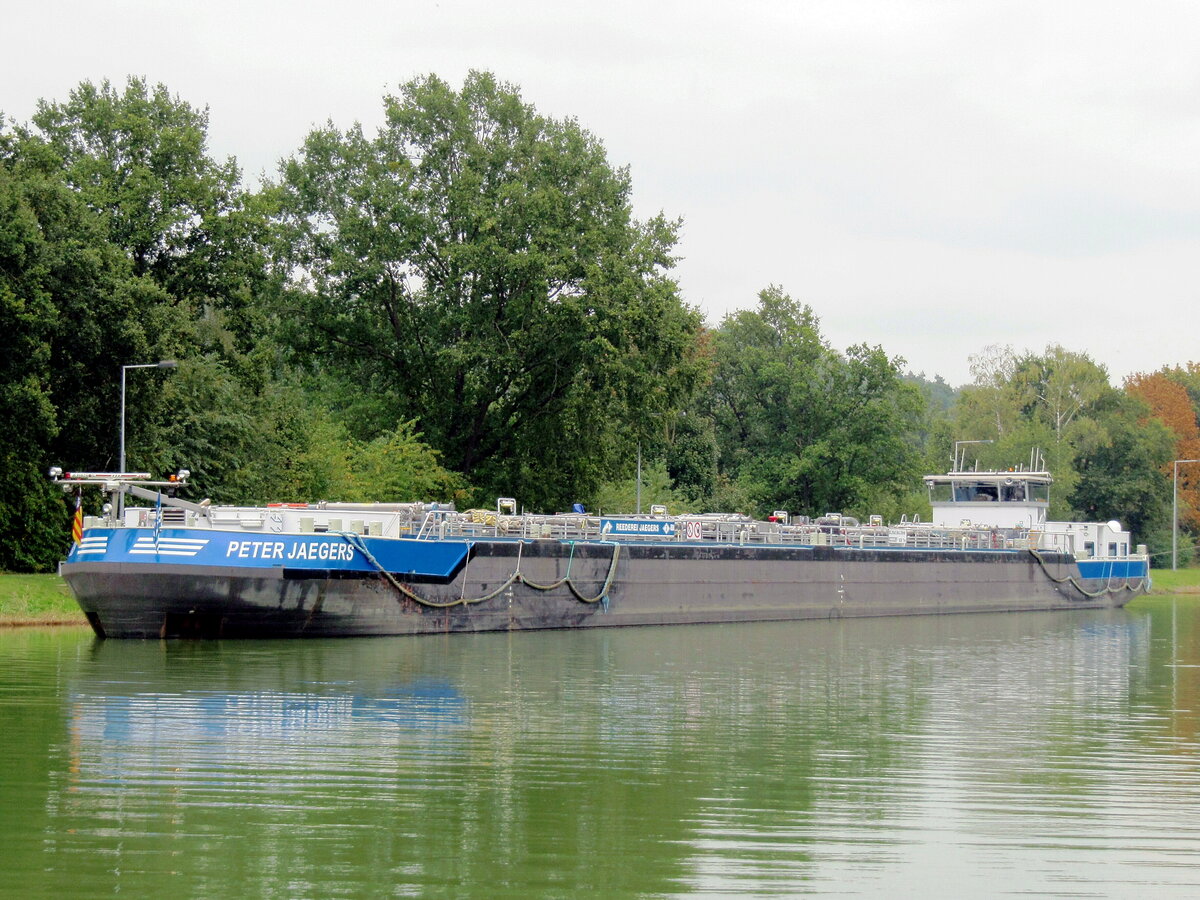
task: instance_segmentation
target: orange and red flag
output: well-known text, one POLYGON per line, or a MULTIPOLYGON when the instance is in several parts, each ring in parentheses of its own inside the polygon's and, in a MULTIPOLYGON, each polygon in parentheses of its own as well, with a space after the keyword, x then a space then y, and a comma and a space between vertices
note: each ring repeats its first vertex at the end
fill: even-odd
POLYGON ((78 545, 81 541, 83 532, 83 516, 81 504, 81 492, 77 494, 74 514, 72 520, 72 536, 74 543, 78 545))

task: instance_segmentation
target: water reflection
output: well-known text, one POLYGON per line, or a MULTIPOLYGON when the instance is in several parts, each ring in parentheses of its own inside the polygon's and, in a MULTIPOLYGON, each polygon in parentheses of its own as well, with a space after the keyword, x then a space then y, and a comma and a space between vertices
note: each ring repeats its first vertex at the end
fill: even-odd
POLYGON ((391 696, 369 697, 351 693, 352 687, 331 686, 323 693, 277 690, 230 692, 145 693, 132 696, 104 695, 85 690, 71 692, 72 730, 78 743, 101 747, 155 746, 247 742, 270 740, 309 740, 319 735, 327 744, 350 736, 357 725, 406 729, 435 740, 444 729, 464 727, 463 699, 448 682, 418 681, 396 689, 391 696))
MULTIPOLYGON (((293 896, 607 894, 945 893, 952 883, 983 894, 1105 892, 1108 881, 1187 893, 1197 876, 1191 854, 1200 844, 1200 775, 1196 770, 1195 665, 1200 664, 1196 614, 1164 607, 1080 615, 978 616, 312 642, 100 643, 65 637, 53 653, 11 652, 55 713, 14 734, 24 755, 45 754, 45 772, 18 785, 23 802, 0 814, 0 839, 10 838, 32 887, 59 895, 106 893, 293 896)), ((8 713, 15 683, 0 677, 0 712, 8 713)))

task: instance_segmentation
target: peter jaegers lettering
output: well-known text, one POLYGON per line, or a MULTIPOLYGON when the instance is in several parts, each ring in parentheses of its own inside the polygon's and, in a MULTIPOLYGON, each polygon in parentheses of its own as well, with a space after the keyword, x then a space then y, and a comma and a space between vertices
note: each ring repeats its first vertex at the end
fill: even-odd
POLYGON ((354 560, 354 548, 347 543, 339 541, 299 541, 287 543, 281 541, 252 540, 248 541, 229 541, 226 553, 227 558, 273 560, 337 561, 345 562, 354 560))

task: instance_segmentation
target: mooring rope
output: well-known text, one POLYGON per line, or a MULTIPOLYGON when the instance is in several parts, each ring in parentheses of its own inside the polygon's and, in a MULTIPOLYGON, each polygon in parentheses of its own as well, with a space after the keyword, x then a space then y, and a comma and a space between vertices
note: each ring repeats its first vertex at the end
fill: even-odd
POLYGON ((589 604, 605 601, 615 579, 621 546, 615 542, 602 542, 612 544, 613 553, 607 574, 599 593, 593 597, 587 597, 579 590, 570 576, 576 542, 570 542, 571 549, 566 576, 551 584, 543 585, 530 581, 520 571, 524 541, 519 542, 516 568, 508 578, 493 590, 479 597, 465 597, 466 572, 464 568, 463 596, 455 600, 440 602, 423 597, 395 578, 373 555, 360 535, 352 532, 337 532, 355 549, 402 595, 423 606, 440 609, 477 604, 494 598, 516 583, 522 583, 535 590, 550 591, 565 585, 574 597, 582 603, 589 604))
POLYGON ((1131 586, 1129 577, 1124 578, 1121 586, 1115 588, 1111 586, 1114 577, 1111 573, 1111 567, 1105 579, 1105 586, 1094 592, 1086 590, 1073 575, 1069 574, 1063 577, 1058 577, 1052 574, 1045 560, 1039 552, 1032 547, 1027 550, 1039 564, 1047 577, 1056 584, 1068 583, 1085 596, 1090 598, 1094 598, 1127 590, 1132 593, 1136 593, 1145 587, 1149 588, 1149 575, 1140 577, 1131 586))

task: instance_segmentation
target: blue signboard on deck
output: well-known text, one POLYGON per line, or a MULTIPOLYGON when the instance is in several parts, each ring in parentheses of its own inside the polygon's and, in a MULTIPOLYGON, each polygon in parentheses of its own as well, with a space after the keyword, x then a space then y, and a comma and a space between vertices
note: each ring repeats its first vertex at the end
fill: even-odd
POLYGON ((676 530, 676 523, 672 521, 641 519, 631 519, 601 518, 601 534, 606 537, 629 536, 653 536, 674 537, 676 530))

